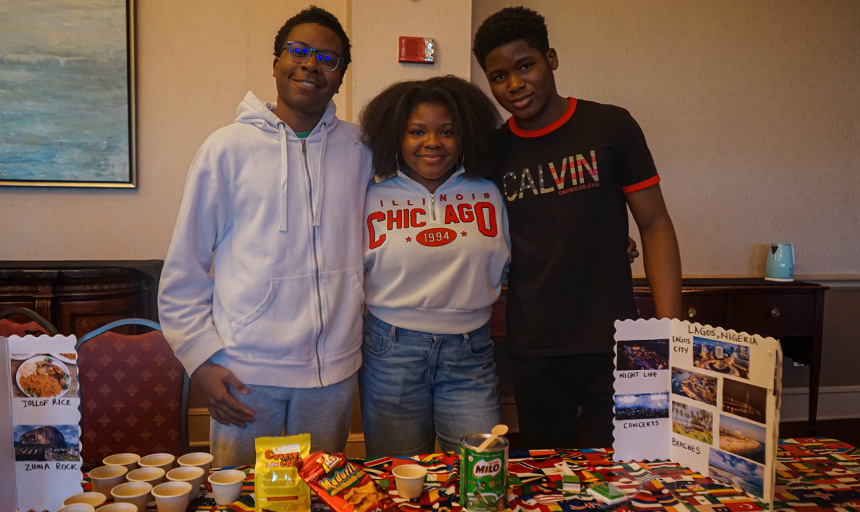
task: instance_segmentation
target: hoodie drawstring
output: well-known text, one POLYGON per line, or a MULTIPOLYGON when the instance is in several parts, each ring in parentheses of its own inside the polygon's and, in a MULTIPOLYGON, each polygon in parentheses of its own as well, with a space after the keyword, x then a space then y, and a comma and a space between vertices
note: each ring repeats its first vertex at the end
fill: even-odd
POLYGON ((314 210, 315 214, 314 219, 314 227, 320 227, 322 208, 322 203, 324 195, 324 184, 325 161, 327 138, 327 127, 326 123, 322 123, 320 127, 321 131, 321 148, 319 160, 318 177, 318 183, 315 191, 314 206, 314 210))
POLYGON ((279 123, 278 126, 280 138, 280 191, 279 210, 280 224, 279 231, 284 232, 288 232, 288 205, 287 201, 288 183, 287 136, 285 128, 283 123, 279 123))

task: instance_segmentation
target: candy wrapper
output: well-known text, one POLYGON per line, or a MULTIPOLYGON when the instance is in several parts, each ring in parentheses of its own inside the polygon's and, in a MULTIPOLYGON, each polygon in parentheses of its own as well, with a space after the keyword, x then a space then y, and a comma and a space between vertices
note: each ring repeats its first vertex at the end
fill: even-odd
POLYGON ((363 470, 348 462, 342 453, 331 454, 323 451, 318 451, 303 459, 299 465, 299 473, 302 478, 334 512, 386 512, 398 510, 394 503, 363 470))
POLYGON ((255 443, 257 456, 255 470, 255 512, 269 511, 274 512, 304 512, 310 510, 310 490, 298 474, 297 463, 310 452, 310 434, 301 434, 296 436, 278 437, 264 437, 256 438, 255 443))

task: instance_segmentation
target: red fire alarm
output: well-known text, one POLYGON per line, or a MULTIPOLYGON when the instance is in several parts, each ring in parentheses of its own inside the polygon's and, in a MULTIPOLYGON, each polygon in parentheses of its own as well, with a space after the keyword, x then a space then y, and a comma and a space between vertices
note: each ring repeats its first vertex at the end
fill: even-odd
POLYGON ((435 40, 431 38, 413 37, 399 36, 399 62, 422 63, 429 64, 433 64, 435 59, 435 40))

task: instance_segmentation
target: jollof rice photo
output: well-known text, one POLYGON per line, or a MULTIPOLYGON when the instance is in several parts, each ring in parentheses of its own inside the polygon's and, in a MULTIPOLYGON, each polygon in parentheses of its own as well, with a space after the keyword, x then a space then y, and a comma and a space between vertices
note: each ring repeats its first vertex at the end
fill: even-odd
POLYGON ((48 375, 38 374, 32 374, 22 377, 19 381, 23 389, 28 390, 31 395, 42 397, 51 397, 60 395, 62 389, 58 381, 54 378, 48 375))

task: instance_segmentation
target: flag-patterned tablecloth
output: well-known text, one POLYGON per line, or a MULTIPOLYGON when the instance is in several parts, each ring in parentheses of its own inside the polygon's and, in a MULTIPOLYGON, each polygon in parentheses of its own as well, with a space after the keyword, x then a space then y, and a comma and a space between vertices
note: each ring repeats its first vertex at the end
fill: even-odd
MULTIPOLYGON (((606 449, 534 450, 509 453, 508 503, 513 512, 566 512, 584 509, 661 512, 730 512, 763 510, 767 505, 739 490, 716 483, 703 475, 670 462, 634 463, 617 463, 611 460, 612 450, 606 449), (607 507, 583 491, 590 482, 609 482, 627 492, 627 503, 607 507), (558 468, 562 462, 582 480, 583 492, 578 493, 561 490, 562 477, 558 468)), ((826 438, 781 439, 778 453, 777 482, 773 509, 778 511, 825 512, 860 511, 860 450, 838 440, 826 438)), ((448 453, 419 456, 409 459, 389 457, 352 462, 362 466, 395 501, 403 512, 462 512, 458 501, 459 467, 456 455, 448 453), (410 501, 398 497, 391 473, 392 468, 400 464, 416 462, 428 468, 428 476, 422 498, 410 501)), ((239 467, 249 475, 243 488, 243 497, 226 509, 241 512, 253 511, 253 474, 250 467, 239 467)), ((189 510, 220 510, 209 496, 208 492, 190 504, 189 510)), ((326 508, 315 499, 313 508, 326 508)), ((91 488, 87 480, 84 488, 91 488)))

